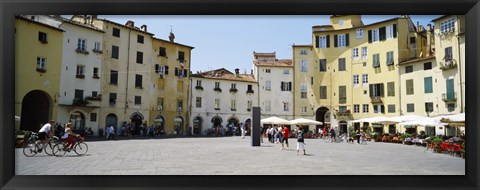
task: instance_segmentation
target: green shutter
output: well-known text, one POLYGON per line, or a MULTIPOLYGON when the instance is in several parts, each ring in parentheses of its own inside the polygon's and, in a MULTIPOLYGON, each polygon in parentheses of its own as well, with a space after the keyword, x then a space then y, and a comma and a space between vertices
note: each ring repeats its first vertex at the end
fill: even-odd
POLYGON ((425 77, 424 80, 424 93, 433 93, 432 81, 432 77, 425 77))
POLYGON ((394 64, 393 53, 393 51, 389 51, 391 52, 387 52, 387 65, 386 63, 387 66, 392 65, 394 64))
POLYGON ((451 99, 450 100, 455 98, 454 85, 454 79, 450 79, 446 80, 447 99, 451 99))
POLYGON ((380 66, 379 54, 373 54, 373 68, 381 67, 380 66))
POLYGON ((315 47, 318 48, 319 48, 319 36, 315 36, 315 43, 316 41, 315 47))

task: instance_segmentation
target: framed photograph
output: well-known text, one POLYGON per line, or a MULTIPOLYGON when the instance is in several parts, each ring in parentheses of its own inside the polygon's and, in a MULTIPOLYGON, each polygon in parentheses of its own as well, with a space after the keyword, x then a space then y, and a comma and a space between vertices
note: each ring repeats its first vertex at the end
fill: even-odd
POLYGON ((247 1, 166 1, 162 0, 89 2, 79 1, 20 1, 0 2, 2 28, 1 33, 1 123, 0 189, 265 189, 289 188, 298 189, 478 189, 479 160, 478 155, 478 93, 479 7, 477 0, 463 1, 349 1, 308 0, 292 1, 257 0, 247 1), (423 115, 417 120, 404 118, 415 114, 423 115), (391 40, 389 46, 374 45, 391 40), (203 50, 208 44, 216 50, 203 50))

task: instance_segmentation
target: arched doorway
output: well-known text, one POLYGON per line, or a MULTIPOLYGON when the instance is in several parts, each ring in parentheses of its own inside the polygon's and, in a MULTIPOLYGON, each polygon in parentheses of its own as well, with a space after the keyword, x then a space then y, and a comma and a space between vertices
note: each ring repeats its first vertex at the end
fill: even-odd
POLYGON ((79 133, 83 135, 85 132, 85 116, 82 112, 78 111, 76 111, 70 114, 70 122, 71 122, 73 126, 73 130, 75 133, 79 133))
POLYGON ((339 132, 339 136, 341 134, 347 134, 348 132, 348 125, 346 121, 343 120, 339 122, 339 130, 338 128, 339 132))
POLYGON ((158 115, 156 116, 155 116, 154 120, 154 124, 156 128, 156 134, 160 134, 162 135, 164 133, 165 129, 164 130, 165 121, 165 117, 161 116, 163 115, 158 115))
POLYGON ((174 118, 174 129, 176 132, 176 134, 182 134, 183 132, 183 118, 180 116, 178 116, 174 118))
POLYGON ((245 136, 246 134, 246 136, 251 134, 250 131, 251 133, 251 128, 252 124, 251 119, 248 119, 246 120, 244 125, 245 125, 246 132, 245 136))
POLYGON ((38 90, 33 90, 25 95, 22 101, 20 128, 21 130, 25 130, 38 132, 42 125, 49 121, 51 116, 51 101, 52 103, 50 96, 46 92, 38 90))
POLYGON ((218 116, 214 116, 211 120, 211 121, 213 124, 212 128, 215 128, 216 126, 220 126, 223 121, 221 117, 218 116))
POLYGON ((142 114, 138 112, 136 112, 132 114, 130 118, 131 120, 131 125, 132 125, 134 129, 134 134, 132 135, 139 135, 140 133, 140 127, 143 123, 143 120, 144 118, 142 114))
POLYGON ((329 109, 325 107, 319 107, 316 111, 316 117, 315 115, 316 121, 319 121, 323 123, 322 125, 316 125, 316 130, 315 130, 317 133, 319 128, 323 130, 324 127, 328 127, 330 121, 329 116, 330 115, 326 113, 328 112, 329 114, 329 109))
POLYGON ((203 119, 200 117, 198 116, 194 118, 193 123, 193 133, 194 135, 198 135, 201 134, 202 130, 202 125, 203 121, 202 123, 203 119))
POLYGON ((114 133, 115 135, 117 131, 118 133, 117 126, 118 119, 116 115, 111 113, 112 114, 108 114, 106 118, 105 127, 104 132, 106 132, 106 128, 110 126, 113 126, 114 128, 114 133))
POLYGON ((227 126, 227 130, 226 135, 236 135, 237 131, 240 131, 238 130, 239 128, 239 122, 238 118, 237 118, 233 116, 229 118, 227 122, 228 122, 227 126))

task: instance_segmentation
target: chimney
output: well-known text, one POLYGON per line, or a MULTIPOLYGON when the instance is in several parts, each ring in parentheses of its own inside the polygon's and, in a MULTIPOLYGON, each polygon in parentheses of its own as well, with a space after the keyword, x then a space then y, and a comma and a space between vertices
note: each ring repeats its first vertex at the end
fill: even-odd
POLYGON ((239 77, 239 69, 237 67, 235 70, 236 77, 239 77))
POLYGON ((251 69, 251 73, 253 76, 253 69, 251 69))
POLYGON ((124 25, 128 27, 134 28, 134 22, 130 20, 128 20, 126 24, 124 25))
POLYGON ((142 31, 147 32, 147 26, 146 25, 142 25, 141 28, 142 31))
POLYGON ((431 55, 432 51, 432 43, 433 31, 431 27, 431 24, 427 24, 427 29, 426 34, 427 38, 426 55, 426 57, 429 57, 431 55))

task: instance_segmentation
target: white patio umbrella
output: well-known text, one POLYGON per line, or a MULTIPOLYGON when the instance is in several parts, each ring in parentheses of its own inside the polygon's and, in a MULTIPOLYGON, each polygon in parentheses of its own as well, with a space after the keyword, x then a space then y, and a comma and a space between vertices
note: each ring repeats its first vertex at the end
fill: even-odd
POLYGON ((273 116, 272 117, 266 118, 261 120, 261 123, 264 124, 271 124, 286 125, 290 125, 290 122, 288 120, 273 116))
POLYGON ((443 116, 442 119, 443 120, 446 122, 465 122, 465 113, 459 113, 461 114, 456 114, 447 116, 443 116))
POLYGON ((418 120, 410 121, 399 123, 399 125, 406 126, 431 126, 440 127, 444 126, 440 123, 441 122, 435 119, 431 118, 426 118, 418 120))
POLYGON ((389 118, 382 116, 376 116, 378 117, 365 118, 357 120, 351 121, 354 122, 361 122, 374 123, 378 123, 387 119, 389 118))
POLYGON ((417 115, 403 115, 401 116, 390 117, 383 119, 385 120, 380 120, 379 123, 388 124, 393 124, 405 122, 420 120, 427 119, 430 117, 419 116, 417 115))
POLYGON ((323 123, 321 122, 309 119, 301 118, 297 118, 299 119, 290 120, 290 123, 296 125, 322 125, 323 123))

